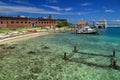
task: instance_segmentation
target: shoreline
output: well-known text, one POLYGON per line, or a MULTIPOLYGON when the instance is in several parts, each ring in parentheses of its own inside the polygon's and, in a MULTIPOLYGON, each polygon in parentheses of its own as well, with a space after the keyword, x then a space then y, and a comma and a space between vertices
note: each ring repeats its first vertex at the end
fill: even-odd
POLYGON ((45 35, 52 34, 49 32, 39 32, 35 33, 32 33, 28 34, 20 35, 13 37, 11 37, 0 40, 0 44, 4 44, 10 42, 16 41, 19 40, 17 41, 21 40, 35 37, 45 35))
POLYGON ((5 44, 6 43, 15 41, 20 40, 31 38, 39 36, 51 34, 55 33, 59 33, 63 32, 61 33, 72 31, 71 28, 69 29, 65 29, 67 30, 63 29, 59 30, 60 29, 55 30, 54 32, 54 30, 48 31, 49 30, 45 31, 34 32, 36 33, 32 32, 34 33, 27 33, 20 35, 13 36, 7 37, 3 39, 0 39, 0 44, 5 44))

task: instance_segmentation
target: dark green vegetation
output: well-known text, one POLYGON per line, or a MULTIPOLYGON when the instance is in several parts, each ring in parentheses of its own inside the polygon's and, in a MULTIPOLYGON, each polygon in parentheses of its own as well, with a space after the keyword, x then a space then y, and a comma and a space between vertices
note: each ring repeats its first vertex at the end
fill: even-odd
POLYGON ((58 19, 56 27, 60 28, 64 27, 69 28, 73 27, 73 24, 66 21, 59 21, 58 19))
POLYGON ((0 33, 3 33, 10 32, 13 31, 8 28, 0 28, 0 33))
POLYGON ((41 30, 41 27, 37 27, 33 28, 0 28, 0 33, 10 33, 8 32, 16 31, 20 32, 28 30, 35 30, 33 29, 41 30))

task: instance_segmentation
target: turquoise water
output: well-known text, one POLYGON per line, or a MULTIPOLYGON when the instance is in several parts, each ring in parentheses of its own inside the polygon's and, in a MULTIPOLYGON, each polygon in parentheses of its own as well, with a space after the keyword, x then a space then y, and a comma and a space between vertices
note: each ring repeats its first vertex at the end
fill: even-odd
POLYGON ((0 49, 4 54, 7 54, 3 57, 2 55, 2 58, 0 62, 1 71, 0 72, 0 79, 3 80, 53 80, 120 80, 120 34, 120 28, 109 28, 105 29, 99 30, 99 35, 76 34, 70 33, 58 33, 42 36, 38 36, 38 37, 9 43, 4 46, 8 46, 12 45, 15 46, 15 49, 9 50, 0 49), (116 49, 117 65, 117 69, 114 69, 110 67, 112 57, 111 56, 114 48, 116 49), (76 53, 73 52, 73 46, 76 45, 77 47, 78 52, 76 53), (63 60, 63 56, 66 51, 68 60, 63 60))

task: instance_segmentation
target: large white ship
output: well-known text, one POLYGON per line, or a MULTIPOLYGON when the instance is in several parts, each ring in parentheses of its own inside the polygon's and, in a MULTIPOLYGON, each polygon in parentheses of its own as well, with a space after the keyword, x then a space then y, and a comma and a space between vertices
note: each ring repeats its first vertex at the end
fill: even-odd
POLYGON ((107 26, 107 21, 104 19, 102 19, 98 21, 95 26, 98 28, 106 28, 107 26))

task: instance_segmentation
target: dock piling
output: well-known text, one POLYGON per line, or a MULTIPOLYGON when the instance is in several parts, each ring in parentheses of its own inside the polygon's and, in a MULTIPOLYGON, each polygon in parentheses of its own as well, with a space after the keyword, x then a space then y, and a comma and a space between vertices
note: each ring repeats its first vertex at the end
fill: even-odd
POLYGON ((117 65, 116 64, 117 62, 116 57, 113 57, 112 62, 112 68, 116 68, 117 65))
POLYGON ((113 57, 117 56, 116 55, 116 49, 114 49, 113 52, 113 57))
POLYGON ((65 51, 63 59, 66 60, 67 60, 66 52, 65 51))
POLYGON ((78 52, 77 47, 75 44, 74 47, 73 52, 78 52))

